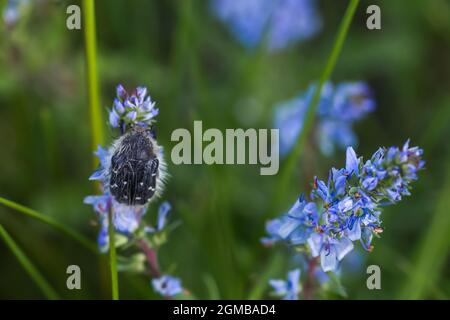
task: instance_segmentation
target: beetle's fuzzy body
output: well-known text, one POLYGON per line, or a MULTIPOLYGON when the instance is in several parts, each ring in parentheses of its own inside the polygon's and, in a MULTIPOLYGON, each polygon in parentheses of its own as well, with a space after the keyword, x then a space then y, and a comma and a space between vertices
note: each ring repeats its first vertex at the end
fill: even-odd
POLYGON ((162 147, 160 147, 152 136, 149 130, 139 127, 133 127, 116 141, 109 151, 110 159, 107 161, 110 166, 106 169, 108 180, 107 185, 111 194, 115 199, 119 203, 130 206, 141 206, 146 205, 154 199, 161 195, 166 175, 166 165, 162 156, 162 147))

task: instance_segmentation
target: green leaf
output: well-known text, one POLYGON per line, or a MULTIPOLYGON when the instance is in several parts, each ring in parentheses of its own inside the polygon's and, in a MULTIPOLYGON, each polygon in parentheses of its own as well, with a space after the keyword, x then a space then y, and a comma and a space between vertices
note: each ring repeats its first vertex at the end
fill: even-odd
POLYGON ((3 227, 4 226, 0 225, 0 236, 16 257, 25 270, 30 276, 39 288, 40 288, 47 298, 52 300, 59 299, 59 296, 53 288, 42 275, 26 255, 9 234, 3 227))
POLYGON ((204 274, 203 276, 203 280, 207 288, 208 292, 208 299, 213 300, 219 300, 220 298, 220 292, 217 283, 213 277, 209 274, 204 274))
POLYGON ((90 240, 83 235, 48 216, 37 211, 7 199, 0 197, 0 203, 21 213, 27 216, 31 217, 40 221, 52 227, 68 236, 77 241, 85 247, 97 254, 99 252, 96 245, 90 240))

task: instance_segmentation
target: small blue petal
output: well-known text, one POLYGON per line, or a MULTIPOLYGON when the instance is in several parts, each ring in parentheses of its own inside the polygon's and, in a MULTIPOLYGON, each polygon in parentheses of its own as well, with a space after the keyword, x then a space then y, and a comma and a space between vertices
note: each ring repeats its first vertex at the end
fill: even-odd
POLYGON ((337 269, 338 261, 337 259, 335 250, 322 250, 321 255, 320 253, 321 261, 321 266, 324 272, 334 271, 337 269))
POLYGON ((322 251, 323 240, 321 235, 317 234, 312 234, 308 240, 307 241, 311 251, 312 256, 315 257, 319 256, 321 251, 322 251))
POLYGON ((114 110, 120 115, 121 115, 126 112, 125 108, 120 100, 116 98, 114 101, 113 106, 114 110))
POLYGON ((135 111, 131 111, 127 113, 126 118, 127 118, 132 121, 136 120, 137 116, 137 112, 135 111))
POLYGON ((357 175, 359 175, 359 161, 353 148, 352 147, 348 147, 346 153, 346 170, 350 173, 354 173, 357 175))
POLYGON ((126 90, 124 88, 121 84, 119 84, 116 89, 116 93, 117 97, 123 101, 126 98, 127 94, 126 90))
POLYGON ((112 127, 115 128, 119 127, 120 118, 119 116, 113 108, 109 114, 109 122, 112 127))
POLYGON ((342 239, 338 240, 338 242, 334 244, 334 247, 336 252, 336 256, 339 261, 343 259, 348 253, 352 251, 354 247, 353 244, 348 238, 344 237, 342 239))
POLYGON ((348 231, 347 234, 349 239, 353 241, 359 240, 361 237, 361 227, 360 223, 358 219, 356 219, 356 220, 349 230, 348 231))
POLYGON ((171 207, 170 203, 166 201, 167 202, 162 203, 159 208, 158 213, 157 230, 162 230, 164 227, 166 223, 167 217, 168 214, 171 209, 171 207))

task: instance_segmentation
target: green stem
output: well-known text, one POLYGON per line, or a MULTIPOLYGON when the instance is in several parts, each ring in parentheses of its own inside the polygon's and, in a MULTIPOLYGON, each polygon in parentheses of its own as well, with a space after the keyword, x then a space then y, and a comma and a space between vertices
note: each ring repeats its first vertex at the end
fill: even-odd
MULTIPOLYGON (((100 103, 98 79, 97 66, 96 32, 95 19, 95 13, 94 0, 83 0, 84 25, 85 45, 86 66, 87 78, 87 84, 91 126, 92 134, 92 150, 96 150, 97 146, 103 144, 103 124, 100 103)), ((94 160, 94 167, 98 166, 96 160, 94 160)))
MULTIPOLYGON (((341 51, 354 15, 359 2, 359 0, 350 0, 349 4, 340 25, 331 53, 321 76, 313 97, 306 114, 302 131, 296 143, 283 168, 274 193, 276 195, 274 199, 277 201, 281 200, 289 184, 290 178, 293 174, 295 167, 304 145, 314 124, 314 122, 317 106, 320 100, 322 89, 324 85, 330 77, 335 67, 339 55, 341 51)), ((274 203, 271 209, 276 211, 278 208, 278 203, 274 203)), ((268 213, 273 215, 273 212, 268 213)))
POLYGON ((60 299, 56 292, 37 269, 4 228, 0 223, 0 236, 16 257, 20 263, 48 299, 53 300, 60 299))
MULTIPOLYGON (((84 23, 85 45, 87 79, 90 116, 92 136, 92 150, 96 149, 98 145, 102 145, 104 140, 103 133, 103 125, 100 105, 99 86, 97 67, 96 30, 95 21, 95 11, 94 0, 83 0, 84 23)), ((110 209, 109 216, 109 232, 111 279, 112 296, 113 300, 118 300, 119 296, 116 253, 113 222, 112 221, 112 213, 110 209)), ((98 160, 94 159, 94 167, 97 166, 98 160)))
POLYGON ((117 263, 116 254, 115 239, 115 235, 113 223, 112 210, 109 210, 108 217, 109 221, 108 225, 109 235, 109 248, 110 264, 111 272, 112 300, 119 300, 119 291, 118 282, 117 263))
POLYGON ((55 220, 51 217, 47 215, 42 214, 37 211, 1 197, 0 198, 0 203, 23 214, 38 220, 45 223, 49 225, 77 241, 84 246, 93 252, 98 253, 97 246, 87 238, 81 234, 55 220))

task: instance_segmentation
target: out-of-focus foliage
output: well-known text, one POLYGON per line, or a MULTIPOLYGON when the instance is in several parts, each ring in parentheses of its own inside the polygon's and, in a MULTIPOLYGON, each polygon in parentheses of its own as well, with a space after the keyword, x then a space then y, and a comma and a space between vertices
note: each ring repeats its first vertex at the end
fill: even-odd
MULTIPOLYGON (((366 27, 366 1, 361 2, 331 81, 362 81, 369 83, 377 102, 377 109, 354 126, 359 142, 357 153, 367 157, 380 146, 400 145, 408 138, 425 150, 426 167, 412 190, 412 195, 399 204, 385 209, 383 214, 384 238, 374 240, 375 249, 344 272, 341 282, 350 298, 383 298, 412 297, 411 292, 417 288, 416 298, 450 298, 449 248, 450 242, 450 215, 443 209, 450 206, 448 194, 450 151, 448 139, 450 131, 450 5, 446 0, 404 1, 371 1, 382 8, 382 30, 369 31, 366 27), (382 290, 369 291, 366 286, 366 266, 378 264, 382 271, 382 290)), ((272 127, 274 106, 295 96, 318 78, 331 48, 337 27, 346 7, 346 1, 319 1, 318 9, 322 17, 322 28, 314 38, 273 53, 243 47, 212 13, 209 1, 108 0, 96 2, 99 72, 104 122, 108 122, 108 111, 114 101, 116 84, 121 83, 128 88, 144 85, 148 87, 160 111, 157 124, 158 140, 165 148, 167 158, 173 146, 169 135, 176 128, 192 129, 194 120, 202 120, 205 128, 272 127)), ((30 3, 13 26, 0 25, 0 195, 50 215, 95 240, 98 228, 91 208, 83 204, 83 197, 94 192, 87 179, 91 173, 92 157, 84 64, 83 31, 66 29, 66 7, 80 1, 37 0, 30 3)), ((258 166, 217 166, 174 165, 168 160, 170 177, 164 197, 173 204, 173 217, 182 222, 161 252, 162 264, 182 278, 184 286, 201 298, 217 297, 228 298, 267 297, 268 289, 259 287, 268 277, 281 279, 295 266, 286 253, 265 249, 260 243, 266 219, 281 212, 268 212, 276 176, 260 176, 258 166)), ((19 215, 5 207, 0 207, 0 221, 55 288, 65 298, 110 298, 106 257, 96 255, 38 222, 19 215), (75 263, 82 268, 82 291, 66 289, 66 267, 75 263)), ((301 192, 310 190, 309 182, 315 174, 324 180, 329 167, 343 167, 343 150, 328 158, 322 156, 316 146, 310 144, 299 162, 296 183, 283 192, 293 200, 285 205, 287 210, 301 192)), ((0 298, 43 298, 42 294, 21 268, 5 245, 0 243, 0 298)), ((157 298, 146 275, 120 274, 121 298, 157 298)), ((146 217, 154 221, 159 207, 152 205, 146 217)), ((118 133, 105 128, 109 143, 118 133)))

